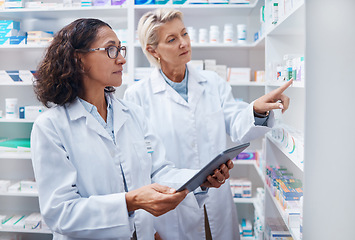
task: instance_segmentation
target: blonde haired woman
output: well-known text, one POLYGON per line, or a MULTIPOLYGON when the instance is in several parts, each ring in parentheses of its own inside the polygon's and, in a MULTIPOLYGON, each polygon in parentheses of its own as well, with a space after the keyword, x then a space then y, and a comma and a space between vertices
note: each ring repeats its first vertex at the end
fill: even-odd
MULTIPOLYGON (((145 13, 139 21, 138 30, 139 39, 143 50, 150 63, 156 67, 149 77, 132 86, 126 91, 125 98, 142 106, 156 131, 163 141, 167 150, 167 160, 174 162, 176 166, 181 168, 200 169, 215 156, 226 148, 226 133, 238 144, 247 142, 264 135, 272 127, 274 118, 271 110, 282 108, 284 112, 289 106, 289 98, 282 93, 292 82, 292 81, 249 104, 235 101, 232 95, 230 86, 216 74, 212 72, 193 69, 188 63, 191 59, 191 52, 190 39, 183 22, 183 17, 180 11, 172 9, 157 9, 156 11, 145 13)), ((200 208, 191 194, 174 210, 155 219, 154 226, 161 238, 174 240, 179 239, 239 239, 238 219, 236 209, 232 198, 229 181, 218 189, 209 189, 207 200, 204 207, 200 208)))

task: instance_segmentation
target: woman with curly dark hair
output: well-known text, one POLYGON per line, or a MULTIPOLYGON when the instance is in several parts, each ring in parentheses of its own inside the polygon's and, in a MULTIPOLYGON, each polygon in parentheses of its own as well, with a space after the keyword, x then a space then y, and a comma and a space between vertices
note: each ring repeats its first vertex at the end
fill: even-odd
MULTIPOLYGON (((124 58, 126 50, 108 24, 96 19, 79 19, 62 28, 55 36, 38 68, 35 85, 35 91, 39 100, 50 109, 41 115, 34 124, 31 136, 31 147, 33 167, 38 188, 40 208, 44 219, 53 232, 54 239, 154 239, 152 215, 159 216, 173 209, 185 198, 187 191, 177 192, 172 187, 176 188, 190 178, 196 170, 180 170, 173 167, 171 163, 165 160, 165 151, 160 141, 153 133, 140 107, 116 98, 113 93, 115 87, 121 86, 123 66, 126 62, 124 58), (153 182, 159 182, 171 187, 165 186, 153 182)), ((209 176, 203 187, 218 187, 222 185, 217 181, 229 177, 229 169, 233 167, 230 160, 228 166, 222 165, 221 170, 216 172, 214 177, 209 176)), ((197 201, 202 203, 203 197, 196 196, 197 201)))

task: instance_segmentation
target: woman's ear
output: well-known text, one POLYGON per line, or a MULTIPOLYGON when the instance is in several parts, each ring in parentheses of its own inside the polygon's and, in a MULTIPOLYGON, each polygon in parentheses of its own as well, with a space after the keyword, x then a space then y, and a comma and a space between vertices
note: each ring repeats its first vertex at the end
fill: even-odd
POLYGON ((158 58, 159 58, 159 56, 155 49, 150 45, 147 45, 146 49, 153 57, 158 58))

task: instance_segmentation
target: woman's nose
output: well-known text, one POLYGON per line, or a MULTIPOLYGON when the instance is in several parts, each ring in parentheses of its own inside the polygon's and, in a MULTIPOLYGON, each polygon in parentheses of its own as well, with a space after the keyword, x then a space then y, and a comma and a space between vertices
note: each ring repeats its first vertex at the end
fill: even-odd
POLYGON ((183 38, 182 37, 180 41, 180 45, 181 49, 182 47, 186 47, 187 45, 187 40, 183 38))
POLYGON ((115 60, 116 64, 120 64, 124 65, 126 63, 126 59, 123 57, 121 53, 120 52, 115 60))

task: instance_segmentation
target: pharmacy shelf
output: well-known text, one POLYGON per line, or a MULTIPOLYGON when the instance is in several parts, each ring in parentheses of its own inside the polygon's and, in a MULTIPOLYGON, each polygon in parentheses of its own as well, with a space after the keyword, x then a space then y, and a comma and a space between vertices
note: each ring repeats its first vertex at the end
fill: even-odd
POLYGON ((45 230, 41 229, 38 230, 28 229, 29 230, 20 228, 16 229, 6 229, 0 228, 0 232, 8 232, 25 233, 34 233, 39 234, 37 233, 44 234, 51 234, 53 233, 49 230, 45 230))
POLYGON ((285 224, 289 230, 289 231, 292 236, 293 240, 301 240, 300 235, 300 228, 290 228, 288 225, 287 219, 285 217, 285 212, 280 204, 277 200, 272 194, 270 189, 267 185, 266 187, 267 191, 271 198, 272 198, 273 202, 277 209, 279 213, 285 224))
POLYGON ((134 5, 134 9, 139 12, 143 12, 151 10, 158 8, 174 8, 184 12, 190 14, 196 13, 196 10, 199 10, 199 16, 204 15, 216 15, 216 12, 221 12, 229 14, 229 13, 233 13, 237 14, 241 16, 248 16, 251 12, 258 4, 258 0, 250 4, 184 4, 180 5, 176 4, 154 5, 134 5))
POLYGON ((9 196, 24 197, 38 197, 38 192, 23 192, 17 191, 19 192, 0 192, 0 196, 9 196))
POLYGON ((265 82, 248 82, 244 83, 240 82, 242 83, 233 83, 229 85, 234 86, 246 86, 255 87, 253 86, 258 87, 264 87, 266 86, 265 82))
MULTIPOLYGON (((248 43, 191 43, 191 47, 194 48, 235 48, 250 49, 254 48, 259 47, 259 44, 261 44, 262 40, 260 42, 248 43)), ((134 45, 135 48, 141 48, 141 44, 136 42, 134 45)), ((260 46, 261 48, 261 45, 260 46)))
POLYGON ((11 50, 14 49, 38 49, 42 50, 48 47, 48 45, 39 45, 29 44, 26 44, 22 45, 0 45, 0 50, 11 49, 11 50))
POLYGON ((146 9, 165 8, 170 7, 178 9, 199 9, 203 8, 210 9, 219 9, 236 8, 240 8, 244 9, 253 8, 257 5, 258 1, 259 0, 257 0, 252 3, 248 4, 187 4, 189 3, 181 4, 168 4, 160 5, 162 4, 150 5, 134 5, 135 10, 136 9, 146 9))
POLYGON ((255 198, 233 198, 234 203, 240 204, 238 203, 247 204, 254 204, 255 200, 255 198))
MULTIPOLYGON (((285 84, 285 81, 273 81, 272 82, 268 82, 264 83, 268 86, 275 87, 283 86, 281 85, 285 84)), ((293 81, 292 86, 291 84, 290 88, 303 88, 305 87, 305 83, 303 82, 297 81, 293 81)))
POLYGON ((287 151, 286 150, 281 144, 282 143, 277 142, 271 135, 271 133, 267 133, 266 136, 267 139, 271 142, 292 162, 296 166, 303 172, 304 171, 303 164, 299 163, 302 162, 298 158, 291 154, 287 151))
POLYGON ((42 19, 50 19, 73 18, 97 18, 103 16, 106 18, 116 18, 119 22, 121 18, 127 21, 127 8, 124 4, 123 6, 96 7, 72 7, 52 9, 50 8, 30 9, 26 8, 20 9, 9 9, 0 11, 1 18, 15 18, 18 20, 23 20, 31 18, 42 19))
POLYGON ((15 87, 20 86, 32 86, 33 84, 34 83, 26 82, 8 82, 10 83, 4 82, 0 82, 0 86, 17 86, 15 87))
POLYGON ((33 123, 34 121, 35 120, 21 119, 12 119, 0 118, 0 123, 33 123))
MULTIPOLYGON (((29 86, 33 87, 33 82, 0 82, 0 86, 17 86, 15 87, 22 86, 20 87, 29 86)), ((0 122, 33 122, 33 120, 17 119, 9 119, 1 118, 0 116, 0 122)), ((122 80, 122 86, 128 85, 127 84, 129 80, 129 77, 127 73, 123 73, 122 80)))
POLYGON ((12 152, 14 153, 8 153, 0 152, 0 159, 31 159, 31 153, 26 152, 24 153, 12 152))
POLYGON ((294 7, 288 14, 284 16, 274 25, 268 27, 266 33, 267 31, 267 35, 304 35, 305 33, 305 5, 303 0, 299 5, 294 7), (294 27, 290 28, 290 26, 291 25, 294 27))
POLYGON ((255 237, 254 236, 250 237, 245 237, 241 236, 240 239, 243 240, 255 240, 255 237))

